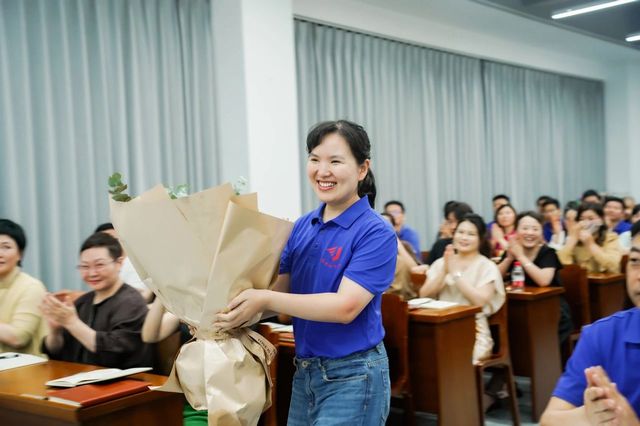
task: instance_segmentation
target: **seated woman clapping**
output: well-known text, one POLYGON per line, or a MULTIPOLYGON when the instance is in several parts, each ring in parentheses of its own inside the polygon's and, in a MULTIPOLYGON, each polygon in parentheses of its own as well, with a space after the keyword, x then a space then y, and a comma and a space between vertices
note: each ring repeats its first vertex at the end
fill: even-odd
POLYGON ((603 209, 599 204, 587 203, 581 205, 578 210, 576 223, 568 227, 568 235, 564 246, 557 252, 560 260, 563 264, 576 264, 584 268, 590 273, 620 273, 620 262, 622 255, 622 249, 618 241, 618 236, 614 233, 608 231, 604 219, 603 209))
MULTIPOLYGON (((562 267, 555 250, 547 246, 543 234, 543 219, 539 214, 531 211, 519 213, 516 220, 516 233, 498 265, 503 278, 509 278, 515 261, 519 261, 525 274, 525 285, 530 286, 537 286, 541 287, 552 286, 561 287, 559 272, 562 267)), ((559 336, 561 344, 573 330, 569 306, 565 299, 561 297, 560 309, 559 336)))
POLYGON ((516 231, 515 228, 516 216, 517 214, 513 206, 506 204, 497 209, 494 216, 494 223, 491 227, 491 237, 490 242, 493 256, 501 256, 508 247, 510 239, 514 236, 516 231))
POLYGON ((22 271, 20 267, 26 245, 26 236, 21 226, 8 219, 0 219, 0 352, 17 352, 35 354, 39 354, 40 341, 46 332, 46 324, 42 319, 38 306, 47 290, 41 282, 22 271))
POLYGON ((434 297, 440 300, 456 302, 462 304, 480 306, 482 311, 476 315, 476 339, 473 351, 473 363, 479 361, 491 355, 494 343, 491 334, 487 318, 501 308, 505 300, 505 292, 502 278, 498 266, 488 258, 489 248, 486 236, 486 227, 482 218, 476 214, 467 214, 458 224, 453 235, 453 242, 445 250, 445 255, 432 264, 425 282, 420 290, 420 297, 434 297))
POLYGON ((53 359, 119 368, 146 367, 152 365, 152 353, 149 347, 141 341, 140 332, 148 310, 146 303, 138 291, 124 283, 119 277, 122 260, 122 249, 118 240, 104 233, 96 233, 88 238, 82 245, 78 268, 83 279, 93 290, 80 297, 73 303, 65 297, 47 293, 42 302, 41 307, 44 316, 49 324, 50 332, 43 342, 43 351, 53 359))

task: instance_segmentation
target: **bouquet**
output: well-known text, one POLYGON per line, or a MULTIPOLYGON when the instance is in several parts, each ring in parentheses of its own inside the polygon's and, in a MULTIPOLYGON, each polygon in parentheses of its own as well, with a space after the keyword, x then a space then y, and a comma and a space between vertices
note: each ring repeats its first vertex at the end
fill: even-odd
POLYGON ((280 254, 292 229, 293 223, 258 212, 256 194, 236 195, 230 183, 180 198, 174 198, 160 185, 133 199, 122 194, 124 185, 112 185, 114 199, 110 200, 111 218, 123 246, 140 277, 162 302, 166 309, 196 330, 195 339, 182 346, 169 378, 161 390, 183 393, 194 410, 208 410, 209 425, 255 425, 262 411, 269 407, 271 383, 268 366, 276 350, 266 339, 246 328, 225 333, 211 327, 216 313, 224 309, 229 301, 247 288, 266 289, 277 276, 280 254))

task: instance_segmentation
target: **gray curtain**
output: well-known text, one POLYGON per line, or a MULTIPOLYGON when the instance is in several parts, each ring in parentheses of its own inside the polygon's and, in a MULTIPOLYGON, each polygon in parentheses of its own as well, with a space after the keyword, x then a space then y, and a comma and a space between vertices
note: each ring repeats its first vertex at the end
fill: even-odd
MULTIPOLYGON (((442 215, 442 204, 451 199, 467 202, 488 220, 491 216, 491 196, 499 192, 508 193, 519 210, 534 207, 535 198, 543 192, 565 199, 577 196, 585 187, 604 188, 604 138, 603 91, 601 83, 499 64, 300 20, 295 20, 300 130, 303 141, 310 126, 321 120, 344 118, 358 122, 367 129, 373 146, 372 167, 376 175, 378 190, 378 211, 388 199, 402 199, 407 209, 407 222, 420 233, 422 249, 427 249, 434 241, 442 215)), ((317 201, 309 185, 303 184, 303 211, 317 207, 317 201)), ((305 166, 307 152, 302 152, 302 177, 306 183, 305 166)))
POLYGON ((25 270, 42 279, 50 290, 83 287, 75 267, 80 245, 99 223, 109 220, 107 178, 114 171, 122 172, 134 195, 160 182, 170 185, 186 183, 195 191, 218 182, 215 134, 212 50, 211 9, 208 0, 101 1, 41 0, 0 0, 0 216, 12 219, 24 226, 29 241, 24 262, 25 270))

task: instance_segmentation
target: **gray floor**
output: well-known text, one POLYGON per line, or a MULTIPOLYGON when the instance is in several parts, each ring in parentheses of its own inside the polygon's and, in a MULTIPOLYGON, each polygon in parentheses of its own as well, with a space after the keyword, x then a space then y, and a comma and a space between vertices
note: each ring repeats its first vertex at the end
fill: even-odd
MULTIPOLYGON (((516 379, 519 389, 523 392, 523 396, 519 398, 519 407, 521 422, 522 426, 527 426, 538 425, 532 421, 531 416, 530 382, 528 378, 517 377, 516 379)), ((500 409, 494 409, 486 414, 485 426, 509 425, 512 425, 510 413, 506 406, 500 409)), ((437 425, 437 416, 428 413, 416 412, 416 422, 417 426, 433 426, 437 425)), ((386 425, 392 426, 399 426, 403 425, 402 418, 402 411, 393 407, 386 425)), ((475 409, 475 403, 473 406, 469 405, 469 409, 475 409)))

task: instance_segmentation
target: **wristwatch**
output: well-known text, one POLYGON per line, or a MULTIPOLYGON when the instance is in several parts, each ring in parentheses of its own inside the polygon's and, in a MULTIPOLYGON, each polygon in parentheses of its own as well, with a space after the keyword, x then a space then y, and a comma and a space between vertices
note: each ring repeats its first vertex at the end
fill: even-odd
POLYGON ((452 274, 454 282, 456 282, 457 283, 462 276, 464 274, 460 271, 457 271, 452 274))

